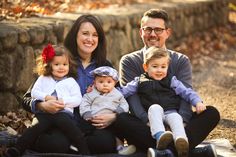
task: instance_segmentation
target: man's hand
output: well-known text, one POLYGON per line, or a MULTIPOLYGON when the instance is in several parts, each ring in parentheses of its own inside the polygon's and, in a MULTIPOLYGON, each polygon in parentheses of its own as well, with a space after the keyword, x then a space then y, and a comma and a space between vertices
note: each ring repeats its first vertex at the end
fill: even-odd
POLYGON ((103 129, 107 127, 113 122, 114 122, 116 118, 116 114, 114 113, 110 113, 112 114, 105 114, 99 115, 92 117, 91 121, 92 125, 99 129, 103 129))
POLYGON ((38 103, 37 105, 37 109, 45 112, 48 113, 54 114, 63 109, 64 109, 65 106, 62 101, 54 100, 49 100, 47 101, 38 103))

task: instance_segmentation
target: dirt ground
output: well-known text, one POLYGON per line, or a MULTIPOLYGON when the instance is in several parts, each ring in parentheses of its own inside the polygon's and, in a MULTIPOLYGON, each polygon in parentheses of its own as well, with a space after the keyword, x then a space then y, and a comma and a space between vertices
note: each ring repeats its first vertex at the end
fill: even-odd
POLYGON ((225 138, 229 140, 232 145, 236 148, 236 48, 231 48, 225 52, 221 52, 223 51, 215 52, 212 57, 206 56, 201 56, 193 61, 194 62, 193 69, 193 83, 194 87, 198 92, 204 101, 204 103, 215 106, 219 110, 221 117, 221 119, 217 127, 212 131, 208 137, 208 139, 225 138))

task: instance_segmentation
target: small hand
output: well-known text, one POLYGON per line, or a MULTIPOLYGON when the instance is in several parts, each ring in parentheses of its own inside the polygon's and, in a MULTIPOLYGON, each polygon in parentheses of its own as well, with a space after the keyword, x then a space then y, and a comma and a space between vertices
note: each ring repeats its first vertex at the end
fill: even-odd
POLYGON ((92 92, 93 88, 93 84, 91 85, 89 85, 86 90, 86 93, 88 93, 92 92))
POLYGON ((87 118, 84 120, 89 121, 91 122, 92 118, 87 118))
POLYGON ((45 101, 52 100, 56 100, 58 99, 54 96, 48 95, 45 97, 45 101))
POLYGON ((65 105, 60 101, 56 100, 49 100, 47 101, 38 103, 37 105, 37 109, 38 109, 45 112, 49 113, 54 114, 63 109, 64 109, 65 105))
POLYGON ((202 113, 205 109, 206 111, 206 106, 202 103, 200 102, 196 104, 196 113, 198 114, 202 113))
POLYGON ((59 98, 58 101, 60 104, 64 104, 64 102, 62 98, 59 98))

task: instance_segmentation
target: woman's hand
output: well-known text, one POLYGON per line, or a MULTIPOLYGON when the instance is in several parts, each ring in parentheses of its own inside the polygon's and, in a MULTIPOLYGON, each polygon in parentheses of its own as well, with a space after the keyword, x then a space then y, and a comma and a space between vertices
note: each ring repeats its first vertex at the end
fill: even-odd
POLYGON ((45 102, 41 102, 37 104, 37 109, 48 113, 54 114, 63 109, 64 109, 65 106, 63 102, 59 100, 49 100, 45 102))
POLYGON ((99 115, 92 117, 91 121, 92 125, 99 129, 103 129, 107 127, 113 122, 115 121, 116 117, 116 113, 112 113, 110 114, 105 114, 99 115))

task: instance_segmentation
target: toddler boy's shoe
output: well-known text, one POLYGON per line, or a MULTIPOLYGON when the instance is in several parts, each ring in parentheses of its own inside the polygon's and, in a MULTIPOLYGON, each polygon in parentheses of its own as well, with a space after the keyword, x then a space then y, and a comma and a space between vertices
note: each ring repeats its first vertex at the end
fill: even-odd
POLYGON ((14 147, 7 149, 4 155, 4 157, 20 157, 20 153, 18 149, 14 147))
POLYGON ((127 145, 129 146, 125 146, 121 147, 118 151, 118 154, 123 155, 128 155, 132 154, 136 152, 136 147, 133 145, 127 145))
POLYGON ((173 141, 173 136, 172 132, 168 131, 166 131, 162 133, 159 137, 159 139, 157 139, 156 149, 157 148, 159 150, 166 149, 169 144, 173 141))
POLYGON ((178 153, 178 157, 188 157, 189 148, 189 144, 186 138, 181 137, 177 137, 175 141, 175 146, 178 153))
POLYGON ((172 152, 168 149, 162 150, 158 150, 153 148, 149 148, 147 153, 147 157, 175 157, 172 152))

